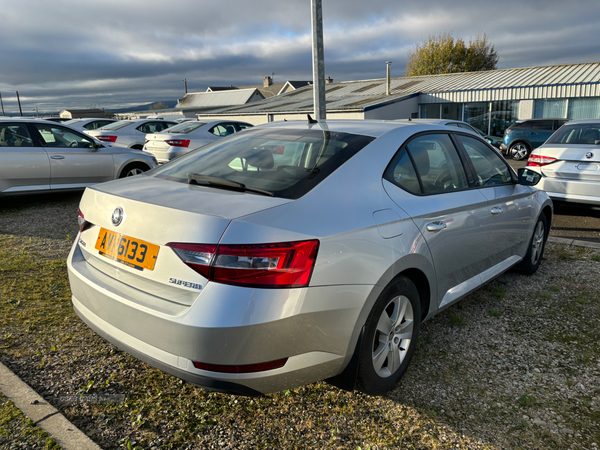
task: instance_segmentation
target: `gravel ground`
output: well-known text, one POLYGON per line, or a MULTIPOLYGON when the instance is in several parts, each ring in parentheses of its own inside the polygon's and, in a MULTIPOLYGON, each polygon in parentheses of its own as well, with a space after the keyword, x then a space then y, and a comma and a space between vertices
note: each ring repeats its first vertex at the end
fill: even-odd
POLYGON ((549 244, 539 272, 530 277, 508 272, 423 325, 418 348, 409 370, 397 388, 386 397, 369 397, 320 383, 255 399, 212 393, 177 380, 130 357, 95 335, 71 312, 64 260, 76 233, 77 196, 65 199, 50 196, 23 203, 17 202, 0 205, 0 277, 0 359, 104 448, 213 448, 248 449, 252 448, 457 449, 597 449, 600 444, 600 283, 600 251, 549 244))

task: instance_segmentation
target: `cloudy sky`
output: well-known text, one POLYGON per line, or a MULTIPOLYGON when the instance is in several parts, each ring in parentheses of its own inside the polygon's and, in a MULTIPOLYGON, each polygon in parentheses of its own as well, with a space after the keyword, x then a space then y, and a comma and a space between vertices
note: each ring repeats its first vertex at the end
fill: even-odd
MULTIPOLYGON (((23 110, 57 111, 66 108, 85 108, 93 104, 109 109, 126 107, 130 105, 177 99, 184 95, 184 77, 190 92, 205 90, 208 85, 245 85, 262 83, 264 76, 274 74, 274 82, 312 79, 310 12, 310 0, 170 0, 0 0, 0 91, 7 114, 18 112, 15 90, 19 92, 23 110)), ((466 41, 483 30, 500 54, 499 68, 509 68, 600 61, 600 0, 506 0, 502 1, 432 0, 417 2, 386 0, 323 0, 325 71, 335 82, 385 77, 385 61, 392 60, 392 76, 404 76, 408 50, 429 35, 450 32, 466 41)))

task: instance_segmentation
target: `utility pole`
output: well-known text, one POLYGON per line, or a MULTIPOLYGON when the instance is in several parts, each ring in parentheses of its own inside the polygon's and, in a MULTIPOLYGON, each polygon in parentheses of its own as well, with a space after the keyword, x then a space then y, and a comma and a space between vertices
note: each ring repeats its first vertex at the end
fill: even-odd
POLYGON ((2 109, 2 113, 4 117, 5 115, 3 104, 1 93, 0 94, 0 102, 2 109))
POLYGON ((322 23, 322 0, 311 0, 312 49, 313 69, 313 88, 314 112, 316 120, 326 120, 326 106, 324 66, 323 26, 322 23))
POLYGON ((19 106, 20 114, 21 118, 23 116, 20 100, 18 91, 16 91, 17 98, 19 106))
POLYGON ((184 79, 185 92, 186 94, 188 93, 187 86, 187 81, 188 80, 184 79))

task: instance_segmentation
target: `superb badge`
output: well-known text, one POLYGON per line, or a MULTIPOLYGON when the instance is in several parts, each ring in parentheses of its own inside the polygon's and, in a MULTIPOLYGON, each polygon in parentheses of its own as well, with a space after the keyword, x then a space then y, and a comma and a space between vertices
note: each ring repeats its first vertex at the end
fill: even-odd
POLYGON ((117 207, 112 214, 112 222, 114 226, 118 226, 122 221, 124 217, 124 212, 122 208, 123 207, 117 207))

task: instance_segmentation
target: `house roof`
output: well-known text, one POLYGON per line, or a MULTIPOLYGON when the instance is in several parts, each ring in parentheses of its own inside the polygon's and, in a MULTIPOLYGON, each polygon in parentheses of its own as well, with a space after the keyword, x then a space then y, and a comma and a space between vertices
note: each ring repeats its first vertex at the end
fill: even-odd
POLYGON ((177 109, 196 108, 212 108, 229 106, 244 105, 257 93, 262 96, 258 90, 254 88, 252 89, 237 89, 223 90, 214 92, 188 93, 183 98, 178 100, 177 109))

